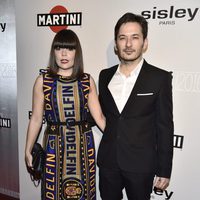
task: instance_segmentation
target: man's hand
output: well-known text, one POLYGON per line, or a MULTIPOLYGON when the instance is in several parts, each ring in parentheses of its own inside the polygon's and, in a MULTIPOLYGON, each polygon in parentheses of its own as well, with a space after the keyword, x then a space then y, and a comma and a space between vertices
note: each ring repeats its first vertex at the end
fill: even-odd
POLYGON ((154 187, 158 188, 159 189, 164 190, 168 187, 170 180, 169 178, 160 177, 156 177, 154 183, 154 187))

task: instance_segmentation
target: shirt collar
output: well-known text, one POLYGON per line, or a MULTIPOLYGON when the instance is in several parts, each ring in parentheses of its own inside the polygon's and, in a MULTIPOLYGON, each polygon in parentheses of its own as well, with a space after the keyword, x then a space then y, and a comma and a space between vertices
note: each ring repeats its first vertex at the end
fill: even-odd
MULTIPOLYGON (((144 61, 143 57, 140 62, 138 64, 135 69, 131 71, 130 75, 131 77, 134 76, 138 76, 144 62, 144 61)), ((119 68, 120 70, 120 65, 119 63, 116 73, 118 75, 120 75, 125 76, 120 72, 119 68)))

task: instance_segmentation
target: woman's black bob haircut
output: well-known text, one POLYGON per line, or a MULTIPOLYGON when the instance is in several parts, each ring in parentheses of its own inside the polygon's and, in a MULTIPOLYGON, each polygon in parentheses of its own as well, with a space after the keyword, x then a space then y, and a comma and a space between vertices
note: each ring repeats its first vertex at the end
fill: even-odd
POLYGON ((53 75, 58 75, 59 66, 57 65, 55 55, 55 49, 60 48, 66 48, 71 50, 75 50, 75 56, 73 70, 72 75, 69 77, 67 78, 77 79, 82 77, 83 75, 84 68, 83 63, 83 58, 81 45, 78 37, 75 32, 69 29, 64 29, 60 31, 55 35, 55 36, 52 43, 51 48, 49 62, 49 67, 48 69, 50 74, 53 75))

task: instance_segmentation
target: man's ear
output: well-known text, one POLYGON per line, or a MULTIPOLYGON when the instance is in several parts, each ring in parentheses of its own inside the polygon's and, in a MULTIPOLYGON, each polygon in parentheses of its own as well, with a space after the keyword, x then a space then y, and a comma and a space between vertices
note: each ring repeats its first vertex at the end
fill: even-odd
POLYGON ((145 38, 143 48, 143 53, 145 53, 147 51, 148 47, 148 40, 149 39, 145 38))
POLYGON ((116 45, 116 42, 114 45, 114 51, 117 56, 118 53, 118 49, 116 45))

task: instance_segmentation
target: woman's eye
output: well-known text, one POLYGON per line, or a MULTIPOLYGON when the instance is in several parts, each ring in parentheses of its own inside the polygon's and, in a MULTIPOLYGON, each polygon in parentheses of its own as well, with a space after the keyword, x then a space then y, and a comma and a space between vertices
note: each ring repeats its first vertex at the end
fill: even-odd
POLYGON ((61 49, 60 47, 56 47, 55 50, 57 50, 57 51, 61 49))
POLYGON ((75 49, 73 47, 69 47, 67 48, 69 51, 73 51, 75 49))

